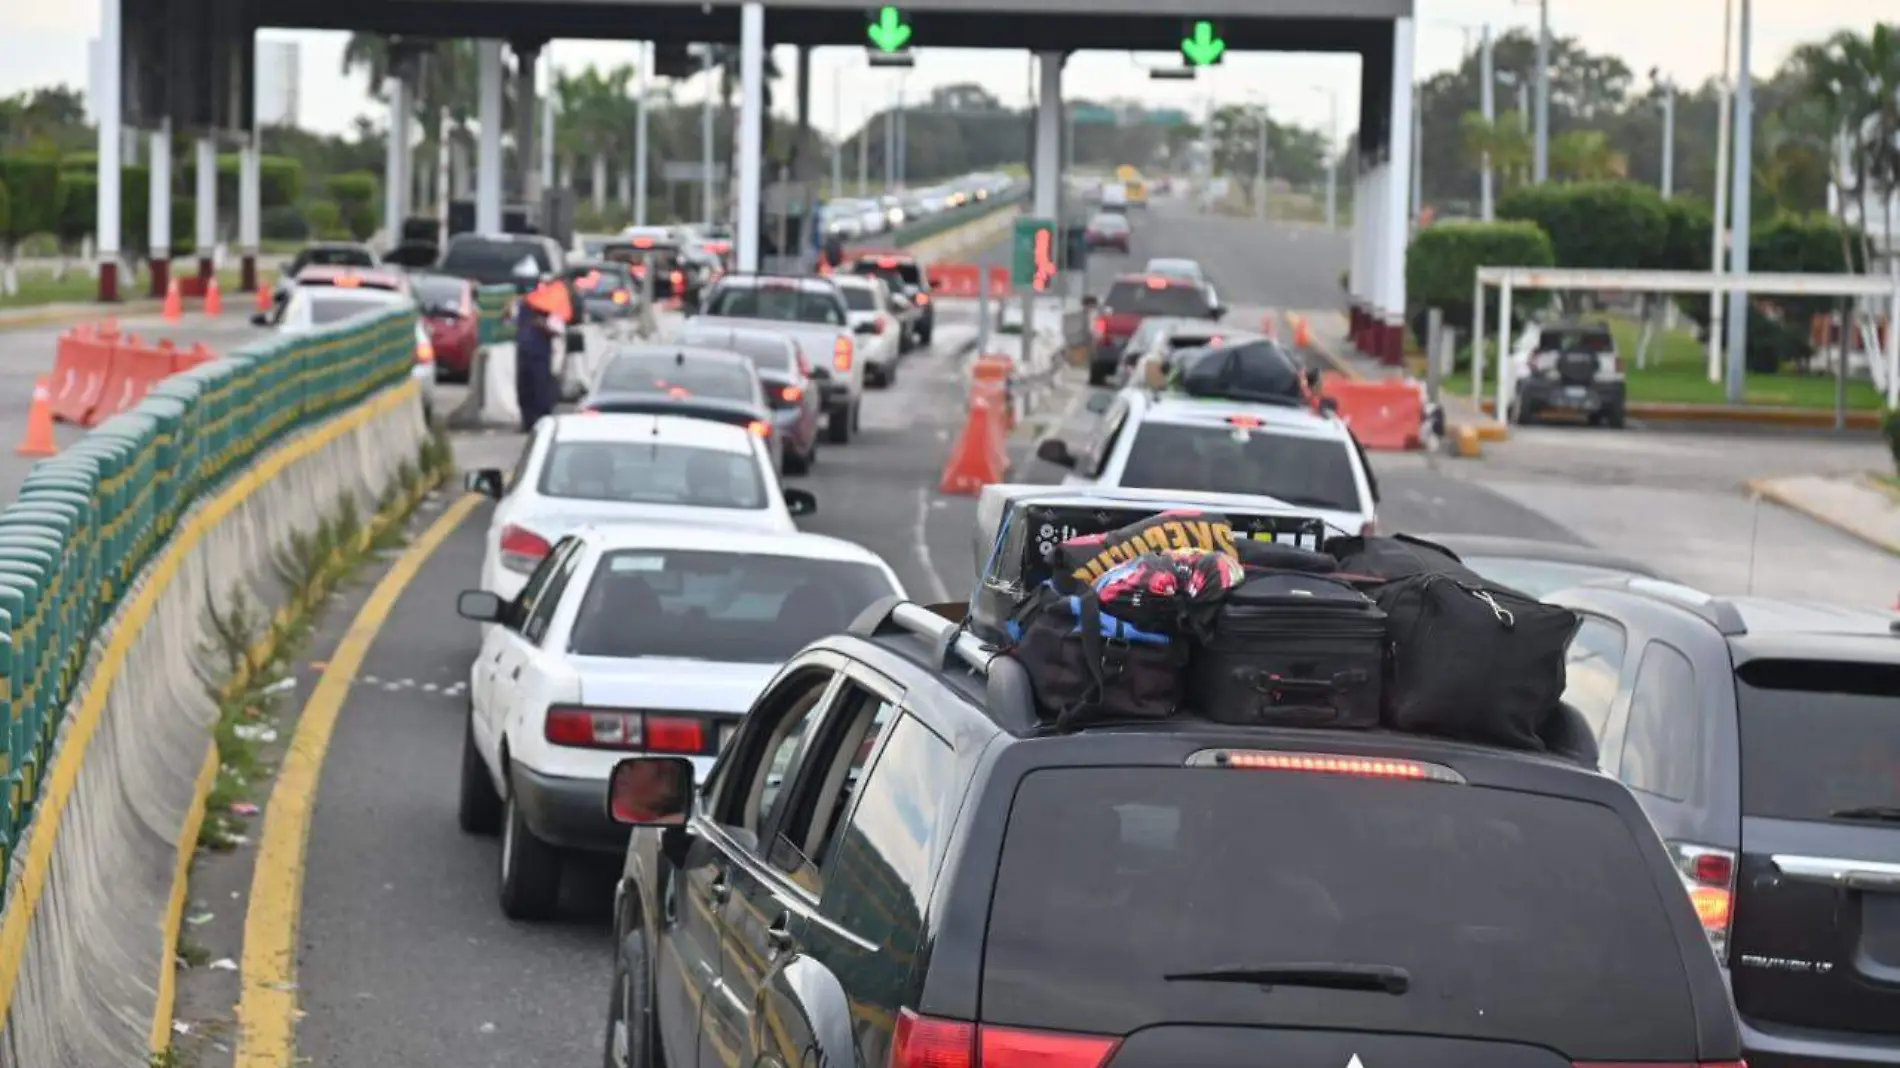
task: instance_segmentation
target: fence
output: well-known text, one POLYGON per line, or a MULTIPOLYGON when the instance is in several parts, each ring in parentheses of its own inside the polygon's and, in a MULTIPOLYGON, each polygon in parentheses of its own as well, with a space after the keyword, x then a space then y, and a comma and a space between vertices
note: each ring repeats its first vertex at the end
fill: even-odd
POLYGON ((404 381, 414 363, 414 316, 396 310, 368 321, 355 321, 304 335, 263 342, 165 377, 129 410, 107 417, 72 447, 33 466, 16 501, 0 510, 0 706, 5 710, 0 733, 0 771, 7 785, 7 808, 0 815, 0 871, 10 871, 14 851, 25 838, 50 769, 64 754, 56 747, 67 708, 84 671, 90 646, 144 568, 193 505, 282 439, 404 381))

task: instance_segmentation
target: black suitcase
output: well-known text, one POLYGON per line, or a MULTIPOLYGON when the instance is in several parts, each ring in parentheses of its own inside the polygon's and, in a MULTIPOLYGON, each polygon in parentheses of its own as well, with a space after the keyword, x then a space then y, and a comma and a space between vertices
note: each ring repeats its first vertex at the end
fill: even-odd
POLYGON ((1209 636, 1193 648, 1188 679, 1188 704, 1198 716, 1212 721, 1240 725, 1370 729, 1380 725, 1387 621, 1372 601, 1346 583, 1319 575, 1293 572, 1259 572, 1228 593, 1209 636))

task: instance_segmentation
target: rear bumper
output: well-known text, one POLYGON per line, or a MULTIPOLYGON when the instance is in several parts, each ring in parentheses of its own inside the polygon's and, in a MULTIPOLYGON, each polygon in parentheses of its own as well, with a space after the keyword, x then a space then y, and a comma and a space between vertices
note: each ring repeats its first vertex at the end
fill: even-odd
POLYGON ((1106 344, 1098 344, 1091 349, 1089 364, 1092 370, 1114 371, 1121 366, 1124 343, 1119 341, 1106 344))
POLYGON ((1838 1032, 1779 1027, 1767 1031, 1745 1017, 1740 1021, 1746 1062, 1750 1068, 1871 1068, 1877 1066, 1900 1066, 1900 1040, 1892 1036, 1864 1035, 1844 1035, 1838 1032))
POLYGON ((1585 413, 1609 410, 1623 410, 1626 405, 1626 382, 1595 382, 1586 386, 1568 387, 1558 379, 1529 378, 1520 381, 1516 386, 1520 404, 1526 407, 1574 410, 1585 413))
POLYGON ((512 769, 512 786, 517 804, 534 836, 548 843, 566 849, 615 854, 624 853, 629 835, 628 829, 617 825, 608 818, 606 807, 606 782, 601 780, 547 776, 516 763, 512 769))

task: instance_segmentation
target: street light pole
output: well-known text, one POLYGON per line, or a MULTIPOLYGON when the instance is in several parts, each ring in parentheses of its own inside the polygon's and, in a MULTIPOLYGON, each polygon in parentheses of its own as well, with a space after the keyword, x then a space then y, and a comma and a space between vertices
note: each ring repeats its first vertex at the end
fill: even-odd
MULTIPOLYGON (((1495 124, 1494 61, 1491 31, 1487 22, 1482 29, 1480 60, 1481 108, 1487 128, 1495 124)), ((1480 166, 1481 220, 1488 222, 1494 219, 1494 173, 1488 148, 1481 156, 1480 166)))
POLYGON ((1267 175, 1268 135, 1267 114, 1265 107, 1261 106, 1259 113, 1255 186, 1257 194, 1256 199, 1256 217, 1264 221, 1267 216, 1267 175))
POLYGON ((640 60, 636 75, 638 85, 635 139, 636 145, 634 167, 634 225, 639 226, 647 225, 648 167, 649 92, 651 65, 656 50, 651 41, 640 45, 640 60))
POLYGON ((1334 89, 1320 86, 1313 86, 1314 91, 1325 94, 1329 100, 1329 123, 1327 131, 1327 162, 1325 200, 1325 215, 1327 228, 1331 230, 1337 227, 1337 199, 1338 159, 1341 147, 1338 142, 1338 94, 1334 89))
MULTIPOLYGON (((1726 272, 1726 263, 1728 206, 1727 202, 1731 131, 1731 34, 1733 26, 1733 1, 1724 0, 1723 69, 1718 91, 1718 144, 1714 183, 1714 210, 1712 230, 1711 273, 1718 279, 1726 272)), ((1721 382, 1723 373, 1722 348, 1725 331, 1725 301, 1719 288, 1710 290, 1710 324, 1707 342, 1707 376, 1711 383, 1721 382)))
POLYGON ((1540 22, 1536 56, 1537 108, 1535 126, 1534 182, 1540 184, 1548 180, 1549 118, 1550 93, 1549 76, 1550 55, 1549 0, 1539 0, 1539 14, 1540 22))
POLYGON ((833 125, 834 137, 832 151, 832 182, 831 197, 835 199, 843 197, 842 156, 845 140, 842 119, 842 82, 845 64, 841 61, 834 71, 834 120, 833 125))
MULTIPOLYGON (((1751 0, 1741 0, 1739 25, 1737 33, 1737 75, 1733 137, 1735 150, 1731 176, 1731 199, 1732 205, 1730 261, 1734 275, 1746 275, 1749 270, 1752 176, 1752 137, 1751 0)), ((1726 395, 1729 404, 1740 404, 1744 400, 1747 315, 1750 293, 1734 288, 1728 295, 1726 395)))
POLYGON ((702 42, 700 46, 701 72, 705 82, 705 92, 701 108, 702 190, 702 210, 705 221, 711 225, 715 220, 714 130, 712 60, 712 44, 702 42))
POLYGON ((1673 82, 1665 82, 1663 86, 1664 94, 1662 106, 1664 115, 1660 190, 1664 200, 1673 197, 1673 165, 1675 122, 1675 87, 1673 82))

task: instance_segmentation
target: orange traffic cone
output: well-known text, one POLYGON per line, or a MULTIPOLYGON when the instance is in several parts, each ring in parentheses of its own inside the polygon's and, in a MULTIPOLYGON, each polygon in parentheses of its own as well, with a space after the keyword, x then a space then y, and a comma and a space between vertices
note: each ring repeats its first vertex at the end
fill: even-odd
POLYGON ((1302 315, 1294 318, 1295 330, 1295 346, 1300 349, 1311 349, 1313 344, 1313 337, 1309 320, 1302 315))
POLYGON ((203 310, 206 315, 216 316, 222 314, 221 292, 215 275, 207 278, 203 310))
POLYGON ((957 439, 940 483, 940 492, 954 495, 977 496, 984 486, 1002 481, 1006 471, 1007 459, 1006 446, 1001 437, 1000 413, 994 409, 1000 400, 991 390, 974 395, 964 429, 957 439))
POLYGON ((58 454, 58 449, 54 432, 54 420, 51 404, 51 392, 47 378, 41 377, 36 380, 31 409, 28 417, 26 435, 16 449, 18 455, 28 457, 48 457, 58 454))
POLYGON ((272 288, 260 282, 255 291, 255 311, 260 314, 269 315, 274 309, 274 297, 272 288))
POLYGON ((182 317, 182 295, 178 278, 174 276, 170 279, 167 289, 162 312, 163 321, 174 323, 181 321, 182 317))
POLYGON ((1261 332, 1266 336, 1276 341, 1279 339, 1278 323, 1274 312, 1268 311, 1263 313, 1262 317, 1261 332))

